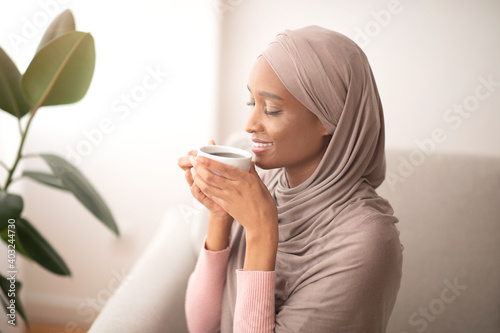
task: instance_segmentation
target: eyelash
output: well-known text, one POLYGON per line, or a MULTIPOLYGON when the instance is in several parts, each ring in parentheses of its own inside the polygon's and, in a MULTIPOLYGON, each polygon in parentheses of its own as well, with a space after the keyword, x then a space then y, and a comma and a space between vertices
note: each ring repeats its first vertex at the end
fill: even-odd
MULTIPOLYGON (((279 115, 282 111, 281 110, 277 111, 270 112, 266 110, 265 109, 264 113, 271 116, 275 116, 279 115)), ((247 106, 255 107, 255 103, 250 102, 246 102, 247 106)))

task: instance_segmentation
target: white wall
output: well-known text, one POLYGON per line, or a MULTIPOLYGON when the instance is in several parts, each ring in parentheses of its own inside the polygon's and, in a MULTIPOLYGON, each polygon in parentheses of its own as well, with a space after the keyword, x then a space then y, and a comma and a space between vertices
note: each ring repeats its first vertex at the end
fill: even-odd
MULTIPOLYGON (((35 225, 63 257, 74 274, 71 278, 58 277, 24 260, 19 274, 24 285, 22 294, 31 321, 57 321, 71 326, 73 321, 88 325, 136 258, 147 244, 166 209, 180 202, 192 202, 182 172, 177 166, 177 158, 213 138, 217 62, 220 20, 213 3, 202 0, 171 0, 167 1, 141 0, 116 1, 40 0, 27 3, 0 0, 0 44, 24 73, 46 28, 52 19, 65 8, 70 8, 75 17, 78 30, 91 32, 95 40, 97 59, 94 77, 86 97, 77 104, 42 108, 36 115, 27 138, 25 153, 50 152, 66 156, 88 177, 108 203, 119 225, 122 236, 118 240, 71 195, 24 180, 14 184, 12 191, 21 192, 25 200, 24 216, 35 225), (148 90, 144 97, 140 94, 143 81, 152 72, 157 72, 156 87, 148 90), (106 133, 98 132, 100 124, 106 118, 113 125, 106 133), (25 37, 25 43, 18 45, 11 42, 13 34, 25 37), (26 21, 39 26, 30 36, 26 21), (124 102, 125 95, 132 96, 131 107, 124 102)), ((17 125, 13 118, 2 113, 0 120, 0 158, 11 166, 18 141, 17 125)), ((45 164, 33 159, 22 165, 26 168, 49 170, 45 164)), ((0 184, 4 183, 6 173, 2 170, 0 174, 0 184)), ((147 83, 155 86, 155 81, 150 78, 147 83)))
POLYGON ((276 0, 272 1, 256 0, 226 1, 233 3, 223 20, 222 70, 220 78, 220 124, 219 139, 223 139, 236 130, 243 130, 248 109, 244 104, 249 99, 246 84, 249 71, 256 57, 280 31, 315 24, 338 31, 355 40, 367 53, 378 84, 385 112, 386 134, 387 147, 413 150, 420 149, 416 141, 429 152, 441 151, 493 155, 500 155, 500 132, 497 127, 500 122, 500 67, 497 62, 500 57, 500 2, 496 0, 443 0, 439 1, 413 0, 342 1, 338 0, 276 0), (475 97, 477 85, 491 77, 495 84, 491 91, 479 87, 479 99, 475 97), (462 115, 453 110, 455 104, 466 104, 462 115), (433 131, 437 131, 437 140, 433 140, 433 131))

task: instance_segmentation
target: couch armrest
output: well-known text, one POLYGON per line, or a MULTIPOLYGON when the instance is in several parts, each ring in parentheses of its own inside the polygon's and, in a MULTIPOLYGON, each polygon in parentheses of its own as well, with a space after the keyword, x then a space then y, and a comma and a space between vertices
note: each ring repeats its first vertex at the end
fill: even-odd
POLYGON ((180 206, 167 211, 152 241, 122 284, 93 323, 89 333, 114 332, 128 333, 137 332, 188 332, 184 311, 185 292, 189 275, 193 271, 206 227, 208 214, 205 210, 191 207, 189 211, 186 207, 180 206))

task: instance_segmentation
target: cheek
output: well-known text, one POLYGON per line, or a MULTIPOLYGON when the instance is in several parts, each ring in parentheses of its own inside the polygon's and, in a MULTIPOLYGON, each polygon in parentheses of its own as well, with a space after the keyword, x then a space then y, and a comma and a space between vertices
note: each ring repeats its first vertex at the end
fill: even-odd
POLYGON ((267 126, 267 131, 268 135, 272 138, 275 144, 282 144, 289 140, 293 138, 293 133, 297 130, 292 122, 287 119, 283 118, 281 119, 273 119, 268 122, 267 126))
POLYGON ((308 118, 303 118, 286 124, 286 127, 282 128, 280 133, 284 133, 280 137, 280 142, 282 143, 282 147, 286 146, 288 151, 293 154, 298 153, 303 154, 304 151, 315 151, 322 143, 321 136, 316 123, 312 120, 308 118))
POLYGON ((305 132, 301 122, 289 119, 282 119, 281 121, 277 121, 272 124, 269 128, 269 132, 268 133, 275 143, 277 149, 276 153, 281 154, 288 156, 293 156, 297 150, 301 150, 309 144, 307 139, 305 136, 306 132, 305 132))

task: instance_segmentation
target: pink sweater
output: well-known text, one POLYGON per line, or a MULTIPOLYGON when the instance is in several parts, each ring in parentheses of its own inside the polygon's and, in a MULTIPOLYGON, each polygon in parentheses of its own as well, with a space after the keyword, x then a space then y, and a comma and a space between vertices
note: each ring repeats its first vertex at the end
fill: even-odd
MULTIPOLYGON (((203 332, 207 333, 220 331, 222 301, 229 251, 229 247, 221 251, 210 251, 203 248, 198 259, 195 269, 189 279, 186 297, 186 313, 188 328, 191 333, 203 332)), ((234 332, 248 332, 257 333, 274 332, 275 322, 275 309, 274 305, 275 291, 275 271, 249 271, 237 270, 237 295, 234 319, 234 332)))

